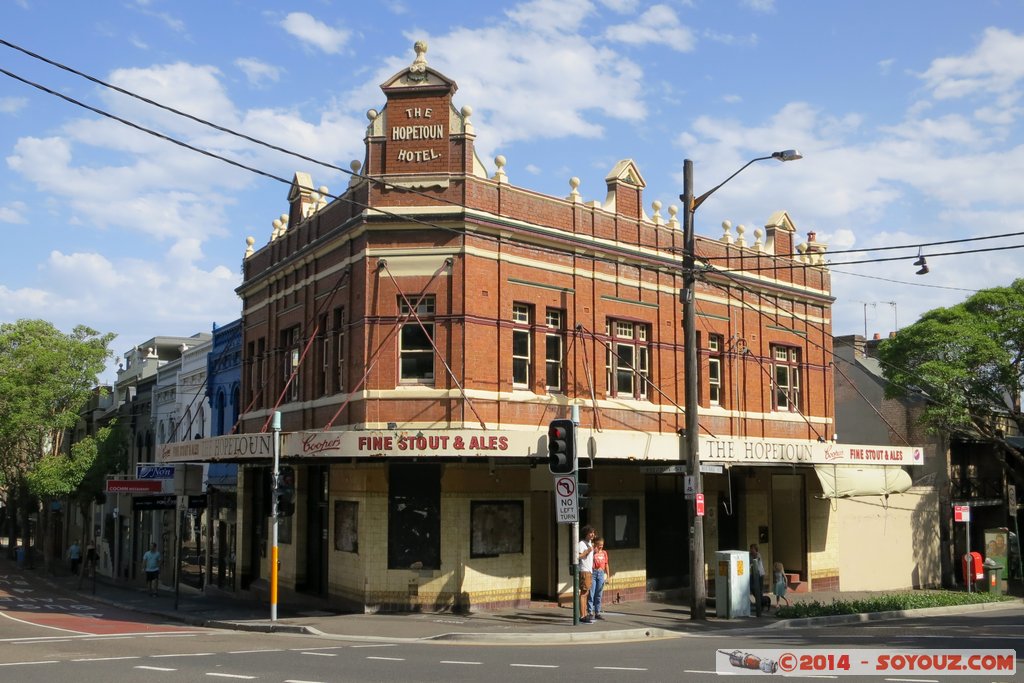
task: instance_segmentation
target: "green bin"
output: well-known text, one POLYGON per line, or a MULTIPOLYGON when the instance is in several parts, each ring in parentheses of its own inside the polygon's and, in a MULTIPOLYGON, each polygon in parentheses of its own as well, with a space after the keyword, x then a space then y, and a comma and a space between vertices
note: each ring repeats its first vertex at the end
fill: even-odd
POLYGON ((1002 595, 1002 573, 1003 567, 999 565, 992 565, 986 564, 984 567, 986 591, 994 595, 1002 595))

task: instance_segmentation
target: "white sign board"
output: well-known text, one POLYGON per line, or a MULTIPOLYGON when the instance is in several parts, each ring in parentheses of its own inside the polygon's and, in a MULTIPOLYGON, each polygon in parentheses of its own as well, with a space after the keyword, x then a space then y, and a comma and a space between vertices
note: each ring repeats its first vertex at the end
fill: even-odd
POLYGON ((1011 484, 1007 486, 1007 504, 1009 513, 1012 515, 1016 514, 1017 503, 1015 486, 1011 484))
POLYGON ((556 509, 556 521, 559 523, 573 523, 578 522, 578 508, 577 489, 575 478, 571 476, 557 476, 554 481, 556 509))
POLYGON ((692 498, 696 492, 696 477, 693 475, 686 475, 684 479, 684 496, 687 498, 692 498))

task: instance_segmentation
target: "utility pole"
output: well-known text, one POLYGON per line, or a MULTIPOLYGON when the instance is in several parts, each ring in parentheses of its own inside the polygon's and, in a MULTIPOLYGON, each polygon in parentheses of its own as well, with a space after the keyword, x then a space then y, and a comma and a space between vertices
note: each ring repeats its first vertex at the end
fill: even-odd
POLYGON ((270 597, 271 621, 277 621, 278 597, 279 535, 279 501, 280 479, 280 449, 281 415, 280 411, 274 411, 272 418, 273 444, 273 456, 271 516, 271 540, 270 597))
POLYGON ((691 605, 691 620, 706 620, 706 597, 703 525, 703 517, 697 510, 698 500, 702 500, 703 489, 699 458, 698 375, 695 300, 696 263, 694 212, 711 195, 753 163, 773 158, 782 162, 802 159, 798 150, 789 149, 750 160, 722 182, 695 198, 693 191, 693 165, 691 160, 685 158, 683 170, 683 194, 679 196, 683 204, 683 286, 679 294, 683 307, 684 367, 684 393, 685 429, 682 438, 688 471, 694 484, 694 498, 690 510, 691 605))
MULTIPOLYGON (((687 158, 684 163, 682 203, 683 201, 683 287, 679 295, 683 305, 685 430, 683 436, 687 470, 693 479, 695 495, 703 492, 699 461, 698 429, 698 388, 695 295, 695 239, 693 221, 694 212, 693 177, 693 163, 687 158)), ((691 604, 690 618, 694 620, 706 620, 706 590, 704 572, 704 554, 703 517, 696 514, 696 495, 689 509, 690 514, 691 604)))

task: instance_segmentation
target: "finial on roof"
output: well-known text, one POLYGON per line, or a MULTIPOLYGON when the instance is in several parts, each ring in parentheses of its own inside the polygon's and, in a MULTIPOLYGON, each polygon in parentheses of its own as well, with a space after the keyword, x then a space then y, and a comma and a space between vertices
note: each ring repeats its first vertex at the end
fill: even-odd
POLYGON ((506 158, 502 155, 497 155, 494 160, 497 169, 492 179, 499 183, 507 182, 507 176, 505 173, 504 168, 506 164, 506 158))
POLYGON ((254 252, 254 248, 255 238, 252 236, 248 236, 245 241, 247 246, 244 256, 247 258, 251 256, 254 252))
POLYGON ((427 61, 425 57, 428 47, 426 41, 421 40, 414 42, 414 49, 416 53, 416 57, 413 63, 410 67, 410 71, 421 73, 425 72, 427 64, 427 61))
POLYGON ((662 207, 662 202, 659 200, 654 200, 652 203, 653 214, 652 218, 652 222, 656 225, 660 225, 664 222, 660 212, 662 207))
POLYGON ((574 176, 569 179, 569 184, 571 188, 571 194, 566 198, 575 203, 579 203, 581 200, 581 196, 578 189, 581 182, 579 178, 574 176))

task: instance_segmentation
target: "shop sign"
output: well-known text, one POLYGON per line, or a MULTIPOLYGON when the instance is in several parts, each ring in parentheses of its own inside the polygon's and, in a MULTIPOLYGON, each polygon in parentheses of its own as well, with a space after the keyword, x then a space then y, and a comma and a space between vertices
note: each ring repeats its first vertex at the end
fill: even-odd
POLYGON ((727 438, 708 438, 700 437, 700 461, 723 462, 742 464, 840 464, 902 466, 923 464, 923 448, 916 446, 903 446, 840 444, 825 442, 789 441, 782 440, 727 438))
POLYGON ((125 480, 108 480, 106 483, 106 493, 161 493, 163 485, 163 480, 153 480, 127 479, 125 480))
POLYGON ((204 462, 222 460, 268 459, 273 457, 273 433, 258 433, 253 434, 228 435, 160 445, 157 450, 157 461, 162 462, 204 462))
POLYGON ((489 457, 538 455, 538 433, 497 430, 418 430, 414 431, 356 431, 334 432, 311 431, 283 434, 282 457, 315 457, 332 456, 355 457, 393 457, 412 456, 419 457, 442 456, 472 457, 477 456, 489 457))

